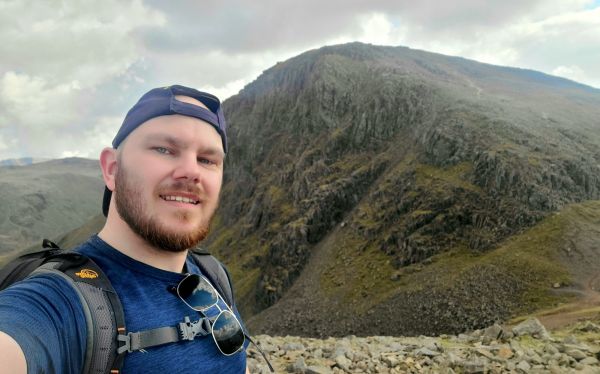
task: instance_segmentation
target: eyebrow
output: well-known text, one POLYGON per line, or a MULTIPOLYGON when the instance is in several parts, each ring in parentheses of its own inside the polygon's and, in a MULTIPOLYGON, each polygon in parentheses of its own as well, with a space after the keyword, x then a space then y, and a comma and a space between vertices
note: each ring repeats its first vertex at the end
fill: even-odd
MULTIPOLYGON (((189 142, 179 138, 174 137, 170 135, 160 134, 152 134, 147 137, 146 141, 149 142, 159 141, 163 141, 167 143, 171 146, 175 148, 182 149, 186 149, 190 147, 189 142)), ((225 154, 221 149, 214 147, 208 146, 210 147, 202 147, 201 152, 203 154, 212 155, 216 155, 220 156, 224 158, 225 154)))

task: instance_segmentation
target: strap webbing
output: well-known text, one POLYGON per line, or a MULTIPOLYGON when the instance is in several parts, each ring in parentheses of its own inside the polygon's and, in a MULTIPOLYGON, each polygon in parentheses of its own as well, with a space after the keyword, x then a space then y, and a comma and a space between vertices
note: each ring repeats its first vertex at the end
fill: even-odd
POLYGON ((184 340, 193 340, 197 336, 203 336, 211 334, 209 318, 202 318, 195 322, 191 322, 189 317, 185 316, 184 321, 176 326, 169 326, 153 329, 133 333, 131 332, 125 335, 121 334, 117 336, 117 340, 125 343, 118 349, 118 353, 131 352, 165 344, 177 342, 184 340))

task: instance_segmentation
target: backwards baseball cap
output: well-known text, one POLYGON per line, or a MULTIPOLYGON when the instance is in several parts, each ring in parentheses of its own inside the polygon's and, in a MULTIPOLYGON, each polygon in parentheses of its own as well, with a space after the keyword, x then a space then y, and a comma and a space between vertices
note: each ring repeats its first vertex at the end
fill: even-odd
MULTIPOLYGON (((113 148, 118 148, 128 135, 145 122, 153 118, 160 116, 178 114, 203 120, 214 127, 221 137, 224 152, 227 153, 227 147, 226 124, 219 99, 213 95, 190 88, 178 85, 173 85, 168 87, 156 88, 151 90, 142 96, 136 104, 130 109, 112 143, 113 148), (200 106, 177 100, 176 95, 188 96, 197 100, 204 104, 208 110, 200 106)), ((106 186, 103 201, 103 213, 107 217, 112 193, 106 186)))

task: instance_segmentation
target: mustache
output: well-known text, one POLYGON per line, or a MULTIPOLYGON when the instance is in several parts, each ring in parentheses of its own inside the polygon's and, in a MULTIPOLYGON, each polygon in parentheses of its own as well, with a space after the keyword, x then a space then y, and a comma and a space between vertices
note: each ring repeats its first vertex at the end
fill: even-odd
POLYGON ((202 191, 198 185, 194 183, 178 181, 165 186, 162 186, 159 190, 160 193, 169 192, 183 192, 196 195, 197 196, 202 196, 202 191))

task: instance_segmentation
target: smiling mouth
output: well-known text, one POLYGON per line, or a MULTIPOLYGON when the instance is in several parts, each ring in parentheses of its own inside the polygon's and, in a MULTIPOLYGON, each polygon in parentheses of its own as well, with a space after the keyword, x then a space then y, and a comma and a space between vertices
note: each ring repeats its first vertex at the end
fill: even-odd
POLYGON ((161 198, 166 201, 172 201, 186 203, 190 204, 195 205, 199 204, 199 200, 194 199, 186 197, 173 195, 160 195, 161 198))

